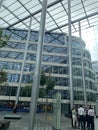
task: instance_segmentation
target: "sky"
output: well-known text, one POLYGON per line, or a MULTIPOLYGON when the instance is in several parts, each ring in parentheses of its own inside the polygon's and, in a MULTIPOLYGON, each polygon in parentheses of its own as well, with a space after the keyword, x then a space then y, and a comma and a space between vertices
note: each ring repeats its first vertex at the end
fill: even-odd
MULTIPOLYGON (((86 49, 90 51, 91 55, 92 62, 93 61, 98 61, 98 26, 94 26, 89 28, 88 28, 84 30, 80 33, 82 33, 82 39, 85 41, 86 45, 86 49)), ((74 34, 76 36, 80 34, 74 34)))

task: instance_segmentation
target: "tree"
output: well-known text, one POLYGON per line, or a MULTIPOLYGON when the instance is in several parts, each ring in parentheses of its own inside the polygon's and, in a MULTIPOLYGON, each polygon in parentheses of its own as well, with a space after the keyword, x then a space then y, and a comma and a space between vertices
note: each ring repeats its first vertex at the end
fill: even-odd
POLYGON ((5 71, 1 70, 0 71, 0 84, 4 83, 5 81, 6 83, 7 77, 7 73, 5 71))
MULTIPOLYGON (((50 91, 54 89, 55 83, 55 82, 51 80, 50 73, 49 74, 48 78, 42 70, 41 74, 40 83, 39 94, 39 98, 46 98, 45 108, 46 116, 46 120, 47 118, 47 113, 48 103, 48 99, 49 95, 48 97, 50 91)), ((22 94, 23 95, 27 96, 28 94, 30 97, 30 93, 31 91, 32 85, 27 85, 22 89, 24 90, 22 94)))
POLYGON ((50 75, 49 73, 49 77, 46 76, 44 72, 42 72, 41 75, 40 83, 41 87, 39 90, 39 97, 47 97, 50 90, 53 90, 55 85, 55 82, 51 80, 50 75))
POLYGON ((44 86, 46 84, 47 80, 47 78, 44 72, 42 70, 41 74, 40 83, 41 86, 44 86))
POLYGON ((54 89, 55 83, 55 82, 50 79, 47 81, 46 88, 46 89, 47 95, 49 91, 54 89))
POLYGON ((39 98, 44 98, 46 94, 45 88, 39 88, 39 98))
POLYGON ((30 97, 31 95, 31 85, 26 85, 25 87, 21 87, 20 95, 23 96, 30 97))
POLYGON ((50 74, 50 70, 49 72, 49 76, 47 77, 44 72, 41 73, 41 77, 40 82, 41 88, 39 90, 39 98, 46 98, 45 109, 46 116, 46 120, 47 120, 47 116, 48 104, 48 98, 49 96, 48 95, 50 91, 54 89, 55 83, 55 82, 51 80, 50 74))
MULTIPOLYGON (((5 47, 7 44, 8 39, 9 41, 9 37, 7 35, 3 35, 3 31, 4 30, 0 29, 0 48, 5 47)), ((0 70, 0 84, 3 84, 1 83, 6 82, 7 78, 7 74, 4 70, 0 70)))
POLYGON ((55 82, 51 80, 50 76, 49 75, 46 85, 46 111, 45 109, 46 113, 46 121, 47 119, 47 112, 48 110, 47 111, 48 107, 48 95, 50 91, 54 89, 55 83, 55 82))
POLYGON ((4 30, 0 29, 0 48, 3 47, 5 47, 7 45, 7 41, 8 41, 10 37, 6 35, 3 35, 3 31, 4 30))
MULTIPOLYGON (((54 80, 53 82, 49 76, 48 78, 42 70, 41 74, 40 85, 41 87, 39 89, 39 98, 42 98, 47 97, 48 94, 51 89, 52 91, 55 85, 54 80)), ((24 93, 26 93, 26 94, 30 92, 31 90, 32 85, 26 85, 23 90, 24 90, 24 93), (25 91, 26 91, 27 92, 25 92, 25 91)), ((29 83, 31 83, 30 81, 29 83)), ((33 82, 33 81, 32 80, 32 82, 33 82)), ((30 94, 29 93, 29 95, 30 95, 30 94)))

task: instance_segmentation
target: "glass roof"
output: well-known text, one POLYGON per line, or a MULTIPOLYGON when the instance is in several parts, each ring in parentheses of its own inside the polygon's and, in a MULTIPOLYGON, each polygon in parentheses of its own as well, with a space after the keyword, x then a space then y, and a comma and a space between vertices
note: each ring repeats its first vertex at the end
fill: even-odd
MULTIPOLYGON (((92 61, 98 61, 98 57, 97 59, 98 53, 98 0, 70 0, 71 2, 71 11, 72 35, 79 36, 79 21, 81 25, 81 30, 82 38, 86 43, 87 50, 88 49, 91 53, 92 61)), ((43 0, 0 0, 0 28, 15 29, 20 29, 18 30, 24 29, 28 29, 31 15, 32 17, 32 24, 31 29, 33 30, 37 30, 39 31, 42 6, 42 4, 43 0)), ((53 32, 68 33, 68 0, 48 0, 47 9, 46 22, 45 26, 45 30, 49 32, 53 32)))
MULTIPOLYGON (((1 0, 0 3, 0 28, 15 28, 24 29, 28 29, 28 27, 31 15, 33 18, 32 25, 32 29, 35 30, 39 30, 40 20, 42 5, 42 1, 44 0, 5 0, 1 0)), ((72 25, 72 32, 76 32, 79 30, 78 27, 78 23, 80 20, 82 27, 82 29, 92 26, 98 25, 98 0, 71 0, 71 20, 73 24, 72 25)), ((68 31, 68 0, 48 0, 47 11, 46 21, 46 25, 45 27, 47 31, 51 31, 54 32, 54 31, 67 33, 68 31)))

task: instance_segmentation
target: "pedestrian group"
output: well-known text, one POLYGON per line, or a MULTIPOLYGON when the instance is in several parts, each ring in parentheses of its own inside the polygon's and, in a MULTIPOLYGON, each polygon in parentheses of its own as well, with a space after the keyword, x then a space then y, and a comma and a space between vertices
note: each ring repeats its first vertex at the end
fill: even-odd
POLYGON ((72 112, 71 110, 72 118, 72 126, 73 128, 77 128, 83 130, 95 130, 94 120, 95 114, 94 110, 91 106, 87 107, 84 107, 81 105, 77 107, 73 107, 72 112))

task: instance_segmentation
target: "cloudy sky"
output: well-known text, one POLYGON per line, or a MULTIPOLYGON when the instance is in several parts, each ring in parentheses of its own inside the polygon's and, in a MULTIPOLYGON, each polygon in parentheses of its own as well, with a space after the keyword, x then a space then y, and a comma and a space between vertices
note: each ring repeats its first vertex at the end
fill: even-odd
MULTIPOLYGON (((84 30, 82 30, 82 38, 86 43, 86 48, 90 51, 91 55, 92 61, 98 61, 98 26, 94 26, 96 27, 91 27, 84 30)), ((78 33, 75 33, 77 34, 75 34, 73 35, 78 36, 78 33)))

